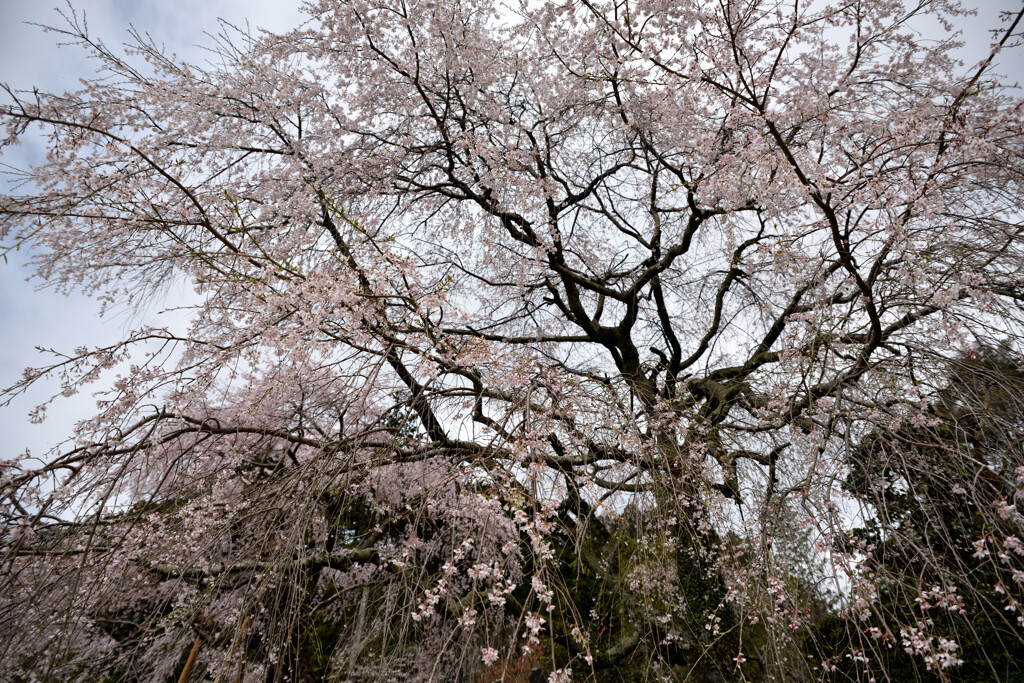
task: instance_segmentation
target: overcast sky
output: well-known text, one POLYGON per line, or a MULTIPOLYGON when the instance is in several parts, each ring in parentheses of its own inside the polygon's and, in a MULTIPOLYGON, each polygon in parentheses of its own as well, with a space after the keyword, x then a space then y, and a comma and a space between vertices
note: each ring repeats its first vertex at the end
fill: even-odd
MULTIPOLYGON (((17 257, 5 265, 0 261, 0 388, 15 383, 26 367, 44 364, 49 357, 36 351, 37 346, 68 352, 81 344, 97 345, 117 341, 129 323, 139 321, 122 314, 100 317, 97 303, 83 296, 66 297, 39 287, 39 281, 25 282, 29 273, 17 257)), ((74 10, 85 17, 90 32, 112 47, 127 41, 129 24, 151 35, 157 43, 191 61, 200 62, 206 56, 201 46, 213 43, 207 33, 217 33, 219 18, 243 27, 247 19, 251 25, 281 32, 297 25, 303 20, 296 0, 266 2, 238 0, 73 0, 74 10)), ((16 89, 38 88, 55 92, 78 87, 78 79, 91 77, 94 67, 76 47, 57 47, 58 36, 31 24, 61 25, 63 21, 54 8, 70 11, 63 0, 0 0, 0 80, 16 89)), ((47 421, 40 425, 29 424, 26 413, 54 392, 52 383, 16 400, 9 407, 0 407, 0 461, 27 449, 39 456, 68 437, 76 421, 93 413, 95 401, 90 392, 68 399, 61 399, 49 409, 47 421)), ((5 152, 0 162, 17 166, 41 150, 30 144, 5 152)), ((151 322, 163 325, 166 321, 149 312, 151 322)))
MULTIPOLYGON (((294 0, 72 0, 77 12, 84 13, 91 33, 112 47, 126 40, 129 24, 152 35, 156 42, 190 61, 201 61, 204 53, 199 46, 212 43, 206 32, 216 33, 218 17, 235 24, 281 31, 297 25, 303 19, 294 0)), ((27 270, 15 259, 0 269, 0 386, 5 387, 18 380, 24 368, 46 361, 35 349, 36 345, 68 351, 82 344, 101 344, 117 340, 129 321, 123 316, 98 317, 99 306, 83 296, 65 297, 26 282, 27 270)), ((0 80, 18 89, 62 90, 76 88, 77 79, 90 76, 93 68, 74 47, 57 48, 57 37, 27 23, 60 24, 53 0, 0 0, 0 80)), ((35 455, 42 455, 69 434, 75 421, 93 412, 94 399, 89 394, 61 401, 49 411, 49 417, 43 425, 30 425, 25 414, 49 393, 41 389, 0 410, 0 460, 7 459, 29 447, 35 455)), ((976 63, 988 55, 990 40, 988 29, 998 26, 998 11, 1019 9, 1021 0, 993 0, 977 3, 979 16, 961 23, 968 46, 962 57, 969 63, 976 63)), ((34 152, 30 145, 13 153, 6 152, 0 162, 17 165, 34 152)), ((1021 64, 1003 63, 1001 70, 1015 80, 1022 73, 1021 64)))

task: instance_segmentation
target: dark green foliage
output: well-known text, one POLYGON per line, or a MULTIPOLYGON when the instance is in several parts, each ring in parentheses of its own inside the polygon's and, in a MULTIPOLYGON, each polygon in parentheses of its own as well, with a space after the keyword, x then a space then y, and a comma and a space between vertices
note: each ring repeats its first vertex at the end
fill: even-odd
POLYGON ((816 631, 823 658, 832 660, 839 668, 839 678, 854 677, 858 667, 843 652, 850 643, 868 652, 875 670, 886 670, 892 681, 1024 681, 1024 634, 1010 600, 1024 597, 1012 573, 1021 568, 1021 558, 1012 552, 1000 553, 1004 539, 1021 533, 1021 516, 1012 509, 1016 471, 1024 462, 1021 445, 1024 440, 1024 380, 1019 361, 1004 349, 989 349, 980 357, 951 362, 945 385, 919 419, 888 429, 877 429, 863 439, 855 452, 845 486, 848 492, 873 505, 879 514, 854 531, 853 540, 872 550, 863 567, 878 575, 882 588, 869 620, 847 620, 835 614, 822 621, 816 631), (920 657, 905 652, 904 629, 922 626, 929 635, 955 639, 962 664, 939 670, 927 670, 920 657), (928 595, 956 589, 961 607, 947 610, 928 595), (879 637, 866 636, 874 628, 879 637))

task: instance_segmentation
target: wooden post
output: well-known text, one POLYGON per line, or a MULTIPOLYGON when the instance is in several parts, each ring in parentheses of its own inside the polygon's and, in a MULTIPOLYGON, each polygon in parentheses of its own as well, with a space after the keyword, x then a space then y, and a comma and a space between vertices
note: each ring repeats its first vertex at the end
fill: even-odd
POLYGON ((178 683, 186 683, 194 667, 195 663, 201 643, 201 638, 197 637, 182 671, 178 679, 178 683))
MULTIPOLYGON (((232 659, 234 658, 235 652, 245 632, 248 628, 250 623, 250 617, 246 616, 235 636, 224 664, 221 668, 221 671, 216 678, 214 683, 222 683, 224 676, 223 672, 224 666, 229 666, 232 659)), ((244 655, 242 660, 239 664, 238 676, 236 677, 236 681, 241 681, 243 675, 245 658, 244 655)))

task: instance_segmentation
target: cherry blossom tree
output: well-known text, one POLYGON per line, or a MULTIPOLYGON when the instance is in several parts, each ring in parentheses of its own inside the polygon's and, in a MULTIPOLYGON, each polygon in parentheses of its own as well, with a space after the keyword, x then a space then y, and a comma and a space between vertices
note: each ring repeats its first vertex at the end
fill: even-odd
MULTIPOLYGON (((525 680, 536 667, 551 680, 886 680, 896 660, 922 677, 955 678, 977 633, 999 633, 999 647, 1022 649, 1024 581, 1021 342, 1024 337, 1024 105, 985 63, 965 67, 954 59, 955 38, 922 39, 921 26, 952 28, 963 11, 953 0, 843 2, 640 0, 524 3, 513 8, 471 0, 313 0, 304 26, 285 35, 226 33, 209 65, 178 62, 142 37, 121 55, 73 20, 59 30, 102 64, 97 78, 65 94, 6 91, 4 146, 42 132, 48 153, 0 203, 0 234, 7 248, 30 248, 36 275, 52 286, 130 309, 159 302, 167 286, 188 282, 196 293, 184 328, 135 326, 114 346, 70 350, 6 390, 8 402, 43 378, 59 378, 66 396, 101 380, 96 414, 78 424, 71 445, 40 460, 21 457, 3 461, 0 545, 0 672, 14 680, 525 680)), ((1020 38, 1020 13, 997 33, 997 49, 1012 49, 1020 38)), ((970 671, 1001 678, 995 656, 970 671)))

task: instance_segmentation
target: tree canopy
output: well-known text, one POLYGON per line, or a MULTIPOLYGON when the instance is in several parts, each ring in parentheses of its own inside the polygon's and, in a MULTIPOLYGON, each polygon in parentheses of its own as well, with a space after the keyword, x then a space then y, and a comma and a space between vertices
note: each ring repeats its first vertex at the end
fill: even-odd
MULTIPOLYGON (((831 3, 757 0, 546 0, 509 7, 484 0, 312 0, 303 26, 285 34, 226 32, 209 64, 182 63, 140 35, 125 53, 110 48, 73 19, 59 30, 100 62, 101 71, 74 93, 6 92, 2 147, 44 134, 47 158, 14 174, 15 191, 0 197, 0 235, 5 249, 30 248, 34 273, 59 291, 84 291, 113 306, 152 306, 174 282, 194 288, 187 324, 133 327, 118 344, 70 350, 5 391, 8 402, 44 378, 60 378, 65 396, 118 372, 68 446, 40 460, 17 456, 0 462, 0 674, 14 680, 596 680, 1021 680, 1024 585, 1024 411, 1024 102, 993 73, 993 57, 969 68, 956 61, 953 28, 964 10, 953 0, 880 0, 831 3), (947 37, 922 38, 924 26, 940 26, 947 37)), ((1014 14, 998 32, 996 49, 1013 50, 1024 26, 1014 14)))

